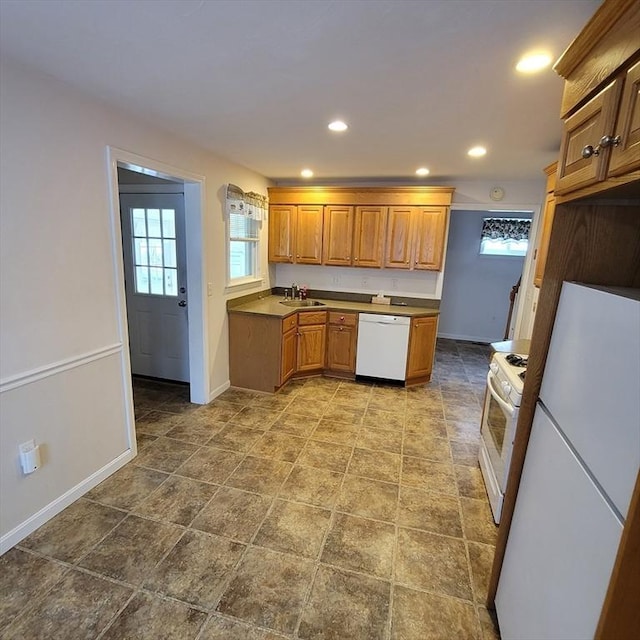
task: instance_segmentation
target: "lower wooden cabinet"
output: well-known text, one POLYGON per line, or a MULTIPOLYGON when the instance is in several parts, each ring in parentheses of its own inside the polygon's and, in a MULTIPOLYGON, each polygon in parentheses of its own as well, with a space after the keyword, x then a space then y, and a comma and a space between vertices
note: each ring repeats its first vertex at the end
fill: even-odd
POLYGON ((284 384, 296 371, 297 359, 297 343, 298 337, 297 326, 296 326, 282 334, 281 353, 281 366, 280 385, 284 384))
POLYGON ((296 373, 305 372, 319 371, 324 368, 325 358, 326 332, 326 324, 318 324, 298 327, 297 362, 296 373))
POLYGON ((437 332, 437 325, 438 319, 436 315, 428 317, 412 318, 411 323, 409 341, 407 364, 406 379, 406 384, 428 381, 431 376, 433 365, 437 332))
POLYGON ((346 375, 350 377, 355 375, 357 339, 357 313, 346 313, 330 312, 327 336, 326 371, 328 375, 346 375))

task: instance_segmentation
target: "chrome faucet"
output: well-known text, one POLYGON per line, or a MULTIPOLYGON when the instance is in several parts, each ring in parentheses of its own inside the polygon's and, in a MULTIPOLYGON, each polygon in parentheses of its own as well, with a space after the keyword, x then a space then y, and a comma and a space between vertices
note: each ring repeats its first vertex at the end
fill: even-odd
POLYGON ((292 297, 293 301, 297 299, 299 295, 299 288, 297 284, 293 283, 291 287, 292 297))

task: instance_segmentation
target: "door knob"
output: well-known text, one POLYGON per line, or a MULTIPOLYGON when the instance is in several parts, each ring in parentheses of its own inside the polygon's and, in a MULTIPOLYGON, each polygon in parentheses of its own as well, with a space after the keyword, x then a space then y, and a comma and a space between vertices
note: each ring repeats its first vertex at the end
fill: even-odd
POLYGON ((186 307, 187 305, 187 304, 186 300, 181 300, 178 302, 178 306, 181 307, 186 307))

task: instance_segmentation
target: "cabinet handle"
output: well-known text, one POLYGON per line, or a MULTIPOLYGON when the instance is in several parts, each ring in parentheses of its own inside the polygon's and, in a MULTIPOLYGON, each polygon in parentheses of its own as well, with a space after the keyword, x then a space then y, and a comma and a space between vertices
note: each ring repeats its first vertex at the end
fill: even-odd
POLYGON ((345 317, 343 316, 341 316, 340 319, 343 323, 345 319, 345 317))
POLYGON ((339 329, 339 331, 343 331, 344 327, 340 326, 339 329))
POLYGON ((358 261, 359 257, 358 259, 357 257, 353 260, 358 261))
POLYGON ((605 135, 600 139, 599 143, 595 148, 591 145, 586 145, 582 150, 581 154, 583 159, 587 159, 593 156, 598 156, 601 149, 605 149, 611 146, 615 147, 619 145, 621 141, 621 136, 611 136, 605 135))

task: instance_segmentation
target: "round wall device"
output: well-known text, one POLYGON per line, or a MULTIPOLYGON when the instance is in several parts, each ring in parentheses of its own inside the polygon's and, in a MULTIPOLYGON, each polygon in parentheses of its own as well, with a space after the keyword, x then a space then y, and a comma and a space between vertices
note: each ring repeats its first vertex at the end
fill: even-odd
POLYGON ((490 198, 494 201, 499 201, 503 199, 505 195, 505 193, 504 189, 498 186, 491 188, 490 194, 490 198))

